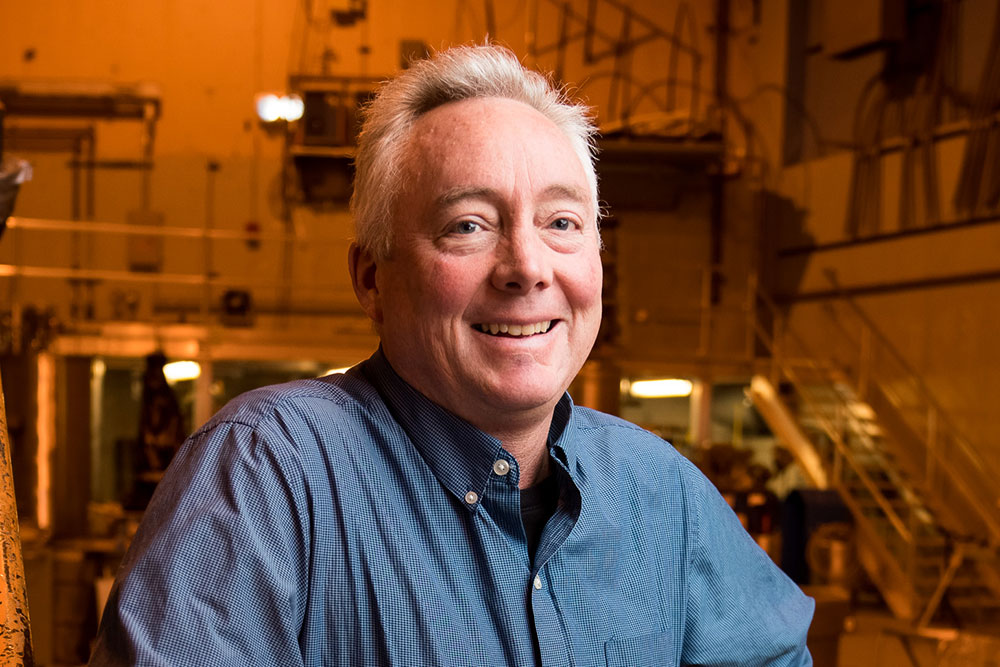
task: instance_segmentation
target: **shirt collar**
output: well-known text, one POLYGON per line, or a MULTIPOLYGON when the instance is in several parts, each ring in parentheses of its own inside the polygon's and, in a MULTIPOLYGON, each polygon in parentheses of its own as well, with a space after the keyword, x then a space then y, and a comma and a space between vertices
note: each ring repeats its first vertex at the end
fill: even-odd
POLYGON ((575 426, 576 421, 574 404, 568 392, 566 392, 556 405, 549 433, 550 454, 566 466, 567 471, 574 478, 577 464, 578 449, 575 434, 577 430, 575 426))
MULTIPOLYGON (((380 393, 388 408, 440 482, 473 511, 477 508, 492 475, 494 462, 502 458, 510 464, 510 483, 516 483, 519 473, 514 457, 505 450, 498 439, 483 432, 429 399, 404 380, 393 370, 380 346, 374 355, 362 364, 362 372, 380 393), (478 501, 468 503, 469 492, 475 492, 478 501)), ((576 465, 576 449, 572 439, 573 404, 567 392, 560 400, 555 409, 549 432, 550 452, 564 463, 571 475, 576 465)))

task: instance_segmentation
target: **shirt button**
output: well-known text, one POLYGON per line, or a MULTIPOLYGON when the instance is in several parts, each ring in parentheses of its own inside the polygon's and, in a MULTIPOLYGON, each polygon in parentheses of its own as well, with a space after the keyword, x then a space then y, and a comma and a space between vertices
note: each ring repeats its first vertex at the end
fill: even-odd
POLYGON ((539 576, 537 575, 536 575, 533 582, 533 587, 537 590, 541 590, 542 586, 542 582, 539 576))
POLYGON ((501 476, 505 475, 510 471, 510 467, 509 463, 503 459, 499 459, 494 462, 493 466, 493 470, 496 475, 501 476))
POLYGON ((475 491, 470 491, 465 495, 464 499, 467 504, 471 505, 475 504, 478 500, 478 495, 475 491))

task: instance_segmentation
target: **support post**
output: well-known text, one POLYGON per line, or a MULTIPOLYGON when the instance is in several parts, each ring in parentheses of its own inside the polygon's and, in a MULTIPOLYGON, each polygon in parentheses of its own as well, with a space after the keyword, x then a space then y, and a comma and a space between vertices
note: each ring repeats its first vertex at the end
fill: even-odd
POLYGON ((20 664, 30 666, 34 664, 31 640, 25 580, 11 465, 10 442, 7 432, 2 386, 0 381, 0 462, 0 541, 2 541, 3 575, 0 579, 0 662, 6 665, 20 664))
POLYGON ((609 414, 617 415, 620 410, 620 392, 621 372, 617 365, 607 359, 599 358, 592 358, 585 363, 579 375, 581 383, 580 404, 609 414))
POLYGON ((694 381, 689 401, 690 442, 700 449, 707 449, 712 445, 711 420, 712 386, 710 381, 704 378, 700 378, 694 381))

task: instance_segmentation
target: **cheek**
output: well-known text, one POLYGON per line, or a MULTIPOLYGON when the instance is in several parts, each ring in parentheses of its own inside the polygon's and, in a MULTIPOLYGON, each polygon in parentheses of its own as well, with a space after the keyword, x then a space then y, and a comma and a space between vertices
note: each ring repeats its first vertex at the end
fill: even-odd
POLYGON ((595 310, 599 315, 601 306, 603 269, 599 256, 594 256, 585 261, 579 261, 570 267, 569 271, 565 274, 567 276, 566 285, 567 299, 574 308, 582 310, 595 310))
POLYGON ((466 263, 443 260, 430 263, 406 278, 397 288, 405 291, 408 295, 408 306, 412 316, 431 329, 448 328, 453 320, 461 317, 474 297, 476 286, 473 269, 466 263))
POLYGON ((435 301, 444 307, 460 311, 469 303, 480 288, 482 280, 482 268, 487 263, 483 260, 460 257, 444 257, 433 263, 428 274, 428 291, 433 293, 435 301))

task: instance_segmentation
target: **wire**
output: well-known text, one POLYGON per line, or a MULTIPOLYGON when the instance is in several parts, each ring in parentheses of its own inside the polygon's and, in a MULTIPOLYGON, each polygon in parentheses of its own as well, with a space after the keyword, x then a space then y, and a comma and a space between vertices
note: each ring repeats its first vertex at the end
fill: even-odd
POLYGON ((995 13, 993 31, 979 86, 974 97, 975 102, 970 112, 970 123, 972 128, 966 143, 958 184, 954 198, 954 205, 958 211, 968 214, 974 213, 981 202, 981 186, 984 182, 992 182, 993 165, 988 157, 997 150, 991 148, 991 140, 995 132, 988 118, 996 107, 997 91, 1000 86, 1000 8, 995 13))
MULTIPOLYGON (((694 45, 695 52, 700 53, 700 48, 697 42, 697 31, 690 5, 686 2, 680 2, 675 13, 674 28, 674 34, 679 36, 681 32, 681 20, 686 16, 689 36, 694 45)), ((677 41, 672 41, 669 46, 668 59, 668 80, 676 80, 678 55, 677 41)), ((696 82, 700 80, 700 73, 701 65, 700 58, 691 58, 691 79, 696 82)), ((674 86, 668 86, 667 91, 667 109, 674 110, 676 101, 676 92, 674 86)), ((692 98, 690 106, 692 113, 698 108, 698 100, 695 90, 692 90, 692 98)))

